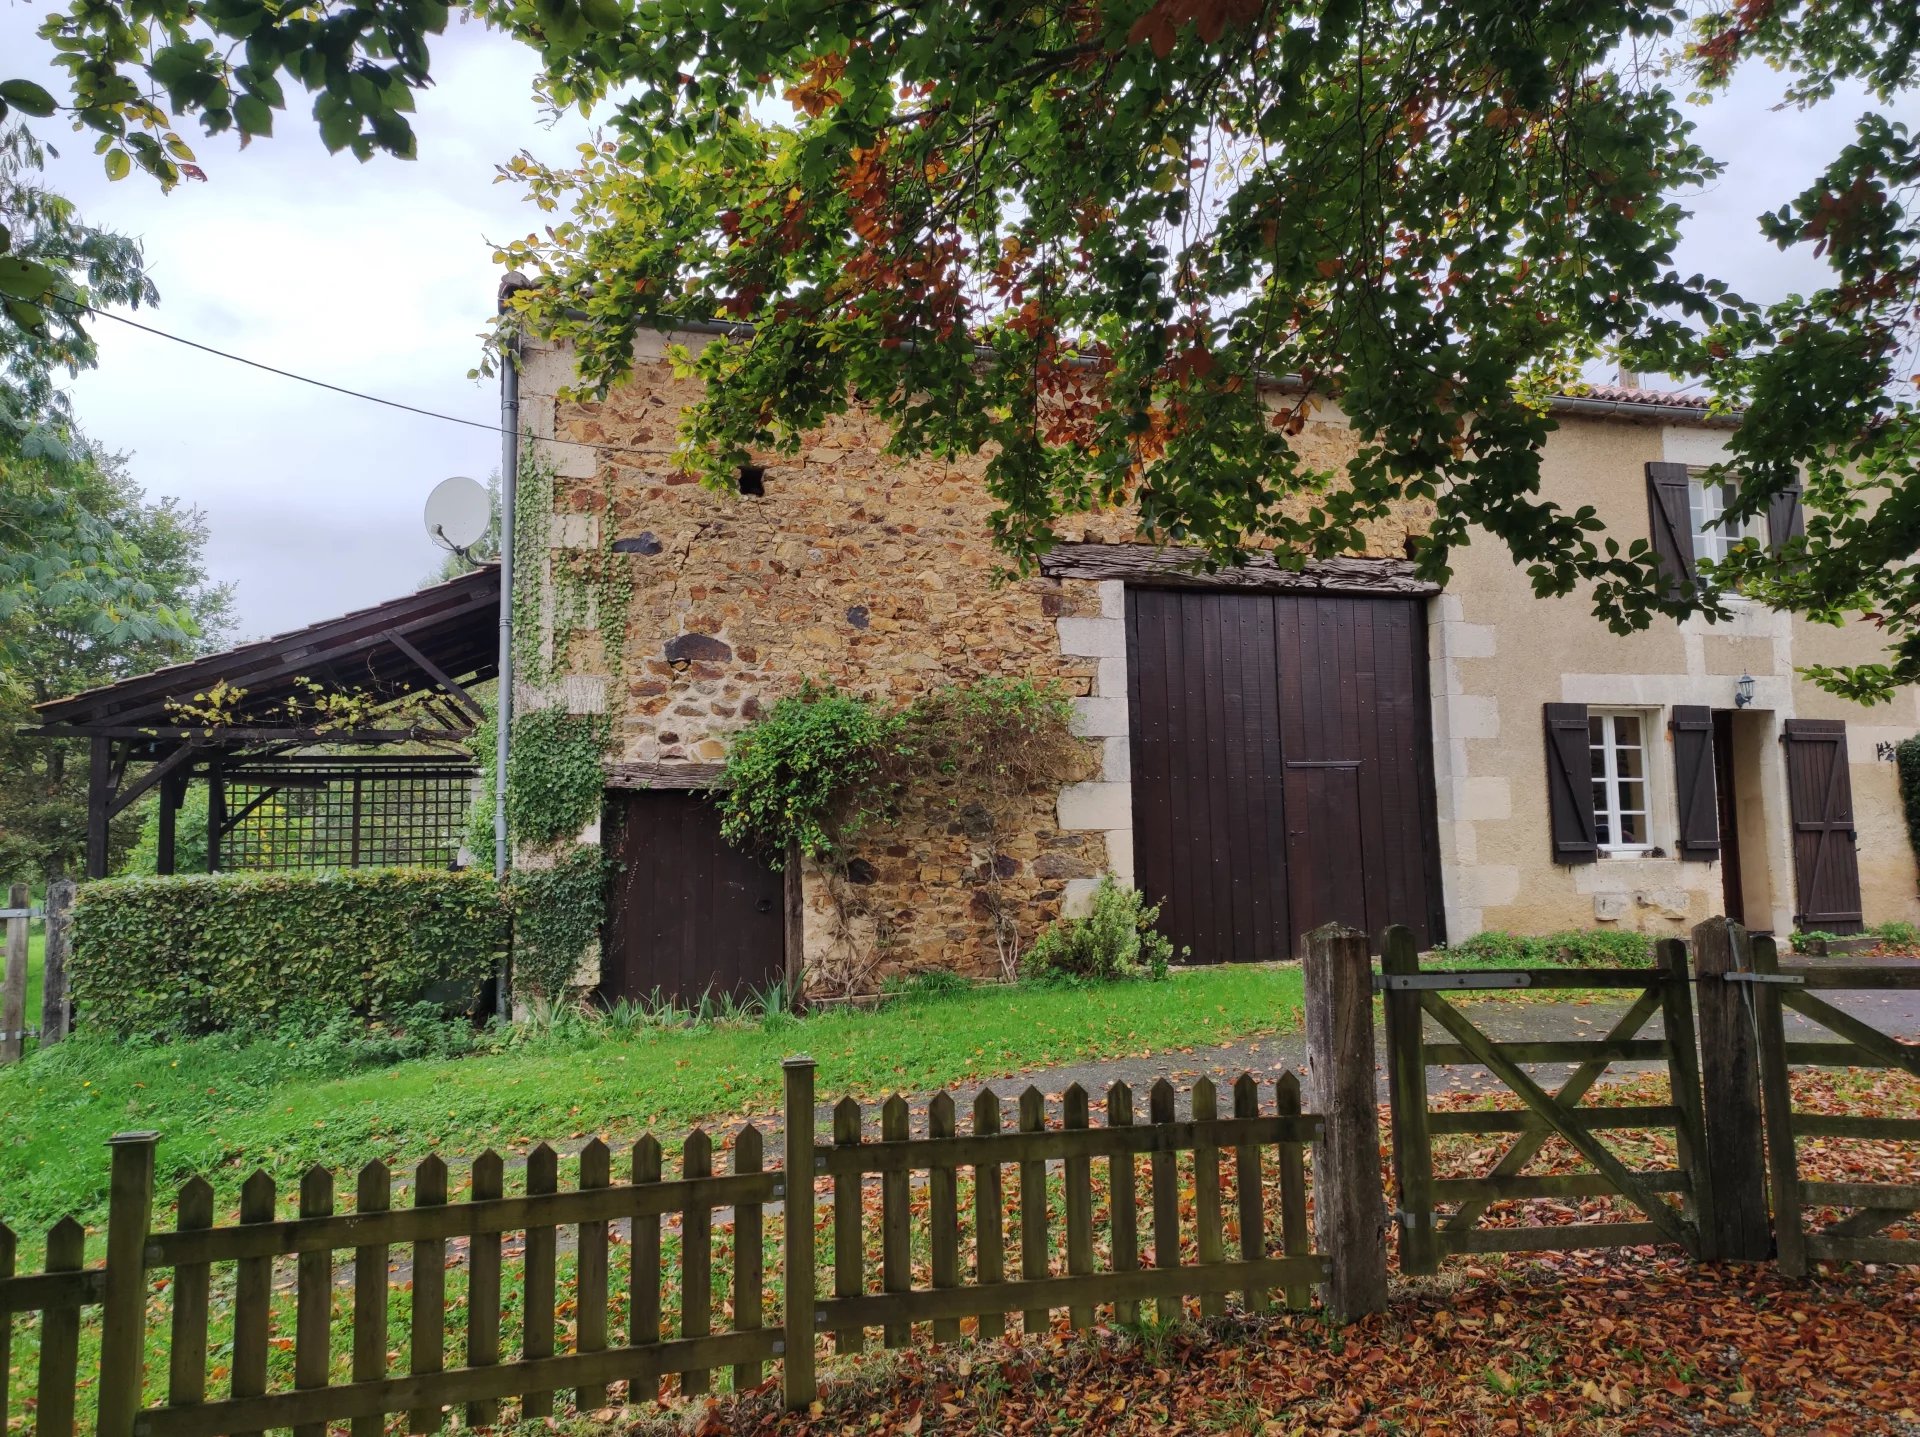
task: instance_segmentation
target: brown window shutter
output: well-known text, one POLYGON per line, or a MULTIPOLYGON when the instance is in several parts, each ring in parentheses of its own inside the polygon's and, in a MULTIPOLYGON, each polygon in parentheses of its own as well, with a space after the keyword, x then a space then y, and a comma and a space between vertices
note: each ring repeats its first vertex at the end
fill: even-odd
POLYGON ((1776 553, 1789 541, 1804 534, 1804 516, 1802 506, 1802 487, 1797 481, 1772 495, 1768 503, 1769 544, 1776 553))
POLYGON ((1560 864, 1594 863, 1598 850, 1593 802, 1593 786, 1587 707, 1583 704, 1551 703, 1544 705, 1547 772, 1549 794, 1552 860, 1560 864))
POLYGON ((1697 583, 1697 572, 1693 550, 1689 486, 1693 482, 1686 464, 1650 461, 1646 466, 1651 545, 1671 596, 1689 596, 1697 583))
POLYGON ((1672 709, 1670 726, 1673 742, 1678 823, 1677 849, 1682 858, 1700 861, 1712 861, 1721 856, 1712 731, 1712 710, 1705 706, 1676 706, 1672 709))

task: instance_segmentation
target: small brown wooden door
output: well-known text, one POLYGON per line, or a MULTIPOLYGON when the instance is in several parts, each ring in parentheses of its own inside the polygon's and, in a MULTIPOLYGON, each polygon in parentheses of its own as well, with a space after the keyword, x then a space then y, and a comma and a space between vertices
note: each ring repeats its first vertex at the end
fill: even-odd
POLYGON ((617 814, 619 868, 611 882, 601 989, 604 997, 653 1000, 656 996, 691 1007, 703 994, 747 997, 784 980, 786 923, 783 875, 727 843, 720 835, 719 814, 708 796, 695 792, 660 790, 609 794, 609 810, 617 814))
POLYGON ((1414 600, 1129 589, 1127 609, 1136 880, 1150 901, 1163 903, 1162 928, 1196 962, 1263 961, 1292 955, 1300 934, 1328 921, 1348 922, 1376 938, 1389 923, 1407 924, 1424 948, 1442 938, 1423 606, 1414 600))
POLYGON ((1796 926, 1803 931, 1821 931, 1841 934, 1861 932, 1863 921, 1845 722, 1836 720, 1786 720, 1784 731, 1797 898, 1796 926))

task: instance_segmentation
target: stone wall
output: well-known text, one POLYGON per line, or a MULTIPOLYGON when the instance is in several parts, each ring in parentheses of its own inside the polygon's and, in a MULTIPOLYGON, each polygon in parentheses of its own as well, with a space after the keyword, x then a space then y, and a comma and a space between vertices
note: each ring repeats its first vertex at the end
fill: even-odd
MULTIPOLYGON (((810 678, 898 706, 944 683, 996 675, 1058 680, 1081 706, 1091 772, 1101 765, 1101 657, 1061 644, 1073 623, 1101 618, 1100 585, 1038 579, 996 582, 997 559, 987 540, 990 505, 976 464, 900 463, 883 457, 884 430, 860 416, 833 422, 798 456, 767 456, 761 497, 718 495, 681 475, 669 459, 681 410, 698 388, 672 376, 656 341, 641 353, 633 379, 601 403, 556 403, 555 394, 570 378, 564 352, 536 351, 522 378, 523 420, 539 437, 658 452, 635 455, 553 442, 540 448, 557 473, 553 544, 596 545, 609 492, 615 547, 633 583, 619 691, 608 695, 619 763, 657 765, 668 777, 683 764, 693 784, 726 753, 731 736, 810 678)), ((993 911, 1006 906, 1024 943, 1059 912, 1066 896, 1116 862, 1099 830, 1081 823, 1056 791, 1031 794, 993 855, 963 794, 934 794, 861 842, 844 889, 810 868, 804 880, 805 961, 815 986, 873 988, 886 976, 937 966, 985 976, 1000 971, 993 911)), ((611 671, 594 633, 554 636, 579 687, 611 671)))
MULTIPOLYGON (((761 497, 717 495, 678 472, 670 458, 682 409, 698 395, 697 382, 675 377, 665 356, 668 343, 700 344, 697 335, 643 337, 631 379, 599 403, 557 399, 572 377, 567 351, 532 347, 521 377, 522 421, 558 478, 550 541, 556 549, 600 546, 610 496, 613 543, 633 582, 623 656, 610 664, 593 629, 546 637, 564 679, 521 700, 612 713, 618 764, 657 766, 667 783, 683 764, 690 784, 725 755, 731 735, 811 678, 898 706, 941 684, 996 675, 1058 680, 1072 696, 1087 751, 1085 770, 1056 792, 1034 793, 992 858, 963 795, 940 795, 862 843, 847 886, 811 868, 804 881, 805 962, 816 985, 841 986, 852 969, 867 989, 889 975, 937 966, 985 976, 1001 970, 993 912, 1008 912, 1024 947, 1047 921, 1082 907, 1105 870, 1132 881, 1124 588, 1117 582, 1006 578, 989 538, 992 503, 980 480, 980 461, 905 463, 885 456, 886 427, 859 414, 832 421, 796 455, 765 455, 761 497)), ((1338 414, 1322 413, 1296 440, 1313 463, 1337 466, 1353 448, 1338 414)), ((1132 515, 1110 511, 1064 521, 1063 539, 1115 541, 1136 537, 1132 515)), ((1431 508, 1417 503, 1370 531, 1369 552, 1398 557, 1431 508)))

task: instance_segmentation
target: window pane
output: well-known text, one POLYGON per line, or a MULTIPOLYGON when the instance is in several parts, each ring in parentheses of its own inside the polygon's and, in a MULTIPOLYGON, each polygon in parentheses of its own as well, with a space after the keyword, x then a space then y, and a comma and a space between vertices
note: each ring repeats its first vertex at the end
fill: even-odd
POLYGON ((1644 797, 1644 784, 1639 780, 1622 780, 1619 785, 1618 808, 1624 813, 1644 813, 1646 808, 1644 797))
POLYGON ((1598 844, 1603 848, 1611 845, 1613 841, 1611 834, 1611 824, 1608 815, 1603 811, 1597 811, 1596 816, 1596 833, 1598 844))
POLYGON ((1624 844, 1646 844, 1646 821, 1644 813, 1624 814, 1620 816, 1621 835, 1620 842, 1624 844))
POLYGON ((1603 716, 1595 715, 1589 717, 1589 737, 1590 745, 1598 747, 1605 743, 1605 720, 1603 716))
POLYGON ((1644 752, 1638 747, 1621 747, 1616 754, 1617 772, 1622 780, 1638 782, 1644 778, 1644 752))
POLYGON ((1615 715, 1613 721, 1617 745, 1638 747, 1641 742, 1641 721, 1638 716, 1628 715, 1615 715))

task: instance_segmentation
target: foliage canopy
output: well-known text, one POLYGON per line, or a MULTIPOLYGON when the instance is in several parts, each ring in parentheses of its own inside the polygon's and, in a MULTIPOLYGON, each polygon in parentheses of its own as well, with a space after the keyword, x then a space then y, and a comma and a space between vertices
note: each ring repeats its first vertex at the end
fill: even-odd
MULTIPOLYGON (((1434 579, 1475 530, 1503 540, 1543 595, 1583 589, 1616 629, 1719 605, 1730 582, 1824 620, 1865 612, 1887 626, 1889 663, 1818 673, 1830 686, 1868 696, 1920 675, 1920 527, 1913 390, 1920 263, 1920 142, 1896 114, 1920 75, 1920 11, 1907 0, 1526 2, 1499 0, 1050 0, 1013 10, 981 0, 931 6, 792 0, 750 7, 711 0, 475 0, 469 12, 536 47, 550 100, 606 111, 609 133, 573 170, 512 165, 560 221, 505 255, 535 274, 514 318, 573 340, 590 389, 620 378, 638 328, 654 315, 751 320, 755 328, 698 356, 707 391, 684 431, 688 463, 713 478, 855 402, 890 419, 899 453, 988 452, 997 539, 1018 566, 1049 547, 1062 515, 1134 500, 1147 530, 1228 560, 1254 544, 1303 558, 1346 551, 1405 500, 1437 507, 1411 552, 1434 579), (1600 358, 1683 377, 1747 419, 1732 440, 1738 522, 1804 473, 1811 519, 1783 552, 1742 545, 1697 592, 1662 586, 1645 538, 1608 536, 1593 511, 1541 498, 1539 444, 1551 423, 1541 401, 1600 358), (1764 304, 1673 266, 1684 197, 1720 171, 1693 139, 1685 94, 1713 92, 1756 63, 1780 69, 1789 106, 1867 95, 1852 138, 1802 191, 1759 219, 1764 238, 1818 256, 1826 284, 1764 304), (1359 454, 1329 473, 1286 443, 1316 405, 1331 401, 1354 426, 1359 454)), ((77 0, 44 22, 67 93, 8 79, 0 101, 95 131, 110 174, 142 168, 169 184, 197 172, 176 123, 264 136, 290 77, 308 90, 326 144, 361 155, 414 152, 407 114, 449 10, 436 0, 283 8, 272 0, 77 0)))

